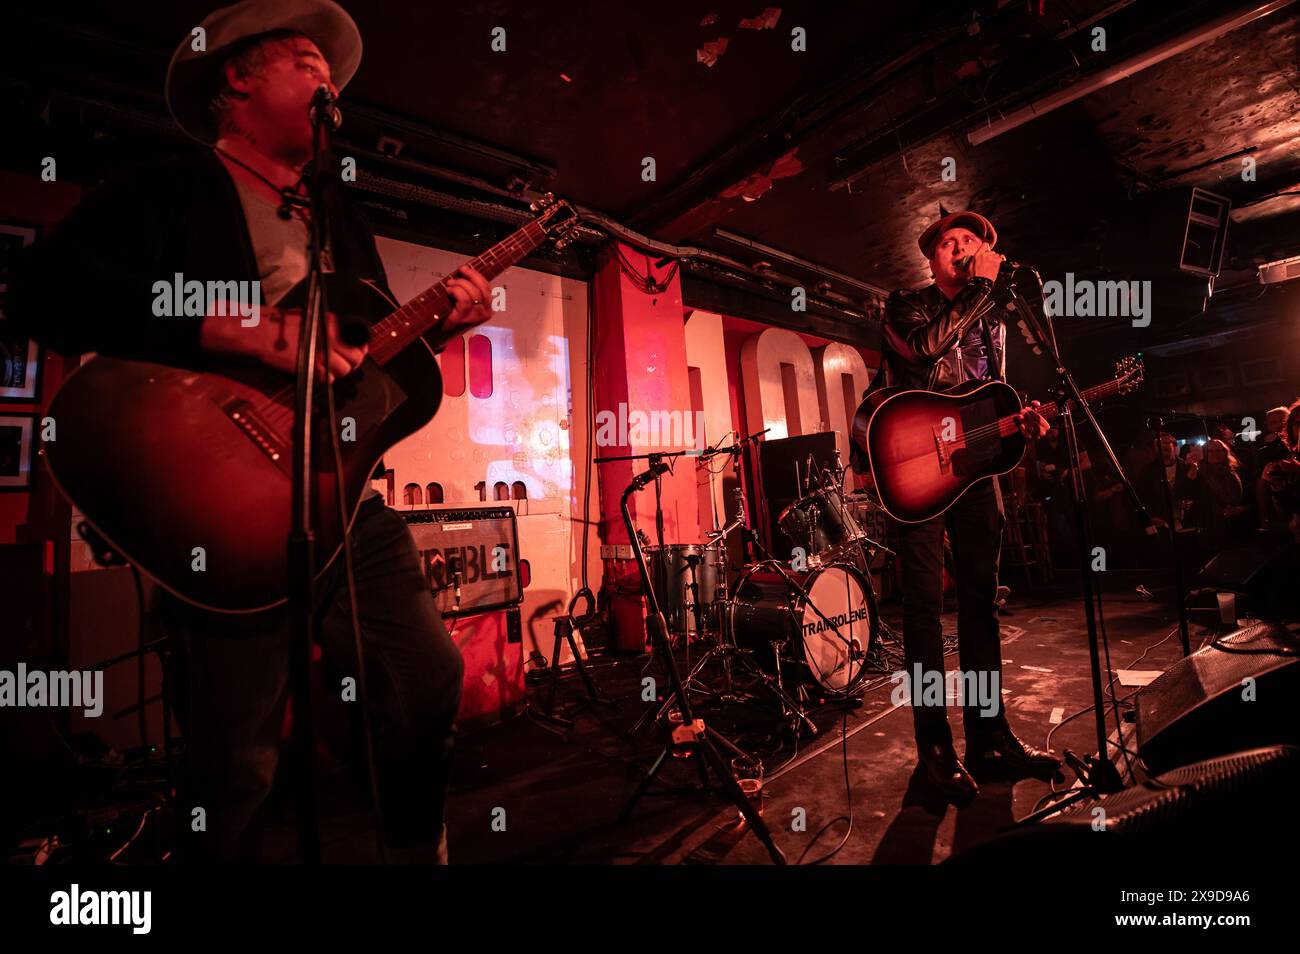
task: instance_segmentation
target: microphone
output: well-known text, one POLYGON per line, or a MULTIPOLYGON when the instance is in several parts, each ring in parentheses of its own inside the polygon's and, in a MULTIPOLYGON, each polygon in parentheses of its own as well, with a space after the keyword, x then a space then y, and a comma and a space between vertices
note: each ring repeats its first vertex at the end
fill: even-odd
MULTIPOLYGON (((1004 274, 1008 274, 1022 268, 1026 268, 1026 266, 1008 259, 1004 259, 999 268, 1000 275, 1004 274)), ((954 259, 954 267, 960 271, 967 271, 973 261, 973 255, 954 259)))
POLYGON ((338 129, 342 122, 342 114, 337 105, 337 96, 332 92, 327 84, 322 83, 313 95, 309 115, 313 126, 320 126, 323 121, 327 120, 332 131, 338 129))
POLYGON ((450 573, 454 597, 454 609, 458 612, 461 602, 461 589, 462 581, 461 558, 455 555, 447 558, 447 567, 450 573))

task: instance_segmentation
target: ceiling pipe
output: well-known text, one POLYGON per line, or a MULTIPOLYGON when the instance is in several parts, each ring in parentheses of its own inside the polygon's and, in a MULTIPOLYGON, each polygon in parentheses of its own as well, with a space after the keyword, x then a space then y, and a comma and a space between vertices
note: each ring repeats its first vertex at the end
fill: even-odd
POLYGON ((1038 98, 998 120, 967 131, 967 138, 971 145, 979 145, 1085 96, 1269 15, 1289 6, 1296 0, 1271 0, 1266 3, 1253 3, 1164 42, 1076 82, 1065 88, 1038 98))
POLYGON ((714 236, 720 239, 758 253, 764 254, 857 289, 863 292, 886 299, 891 293, 886 289, 784 251, 764 244, 721 228, 714 228, 714 236))

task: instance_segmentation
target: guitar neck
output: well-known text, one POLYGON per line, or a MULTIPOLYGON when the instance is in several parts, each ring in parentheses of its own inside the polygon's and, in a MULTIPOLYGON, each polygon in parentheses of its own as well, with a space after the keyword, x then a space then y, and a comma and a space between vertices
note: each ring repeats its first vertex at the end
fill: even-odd
MULTIPOLYGON (((454 300, 445 287, 448 279, 444 278, 407 302, 371 328, 370 357, 382 366, 443 320, 454 307, 454 300)), ((542 225, 535 221, 529 223, 466 264, 489 281, 542 245, 549 234, 542 225)))
MULTIPOLYGON (((1103 399, 1119 391, 1124 383, 1124 379, 1114 379, 1086 389, 1082 393, 1083 398, 1090 403, 1096 400, 1103 399)), ((998 430, 1000 436, 1009 436, 1020 430, 1016 415, 1010 415, 998 420, 998 430)), ((1038 408, 1039 415, 1048 420, 1053 420, 1062 414, 1062 407, 1058 404, 1038 408)), ((1072 400, 1066 403, 1072 408, 1076 407, 1076 402, 1072 400)))

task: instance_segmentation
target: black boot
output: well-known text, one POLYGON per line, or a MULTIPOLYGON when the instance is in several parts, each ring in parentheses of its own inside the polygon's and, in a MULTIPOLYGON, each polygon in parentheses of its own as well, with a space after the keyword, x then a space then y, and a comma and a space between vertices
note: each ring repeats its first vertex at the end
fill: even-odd
POLYGON ((1060 770, 1062 761, 1049 753, 1026 744, 1013 733, 1005 720, 1000 720, 993 725, 967 728, 966 737, 966 760, 978 777, 1022 778, 1026 777, 1049 778, 1060 770))
POLYGON ((927 743, 918 740, 918 770, 930 785, 954 802, 965 802, 979 793, 978 784, 959 759, 951 742, 938 741, 927 743))

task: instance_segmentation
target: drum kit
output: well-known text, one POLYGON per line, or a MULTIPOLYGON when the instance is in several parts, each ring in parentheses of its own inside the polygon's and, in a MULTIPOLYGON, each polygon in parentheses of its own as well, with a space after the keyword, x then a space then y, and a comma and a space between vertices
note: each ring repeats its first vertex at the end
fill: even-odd
MULTIPOLYGON (((853 700, 865 690, 871 671, 884 672, 879 641, 892 635, 879 619, 869 567, 877 553, 893 554, 864 530, 862 518, 884 513, 867 493, 842 493, 843 469, 798 481, 804 494, 781 512, 776 523, 794 545, 791 560, 776 559, 764 549, 746 516, 742 490, 736 489, 737 515, 727 526, 710 533, 706 544, 665 544, 644 547, 655 592, 676 648, 690 650, 703 645, 705 653, 689 666, 684 689, 725 702, 778 702, 784 721, 795 730, 817 731, 807 712, 812 704, 853 700), (728 576, 727 541, 739 532, 745 562, 733 584, 728 576)), ((644 715, 638 727, 663 719, 675 706, 671 695, 644 715)))

